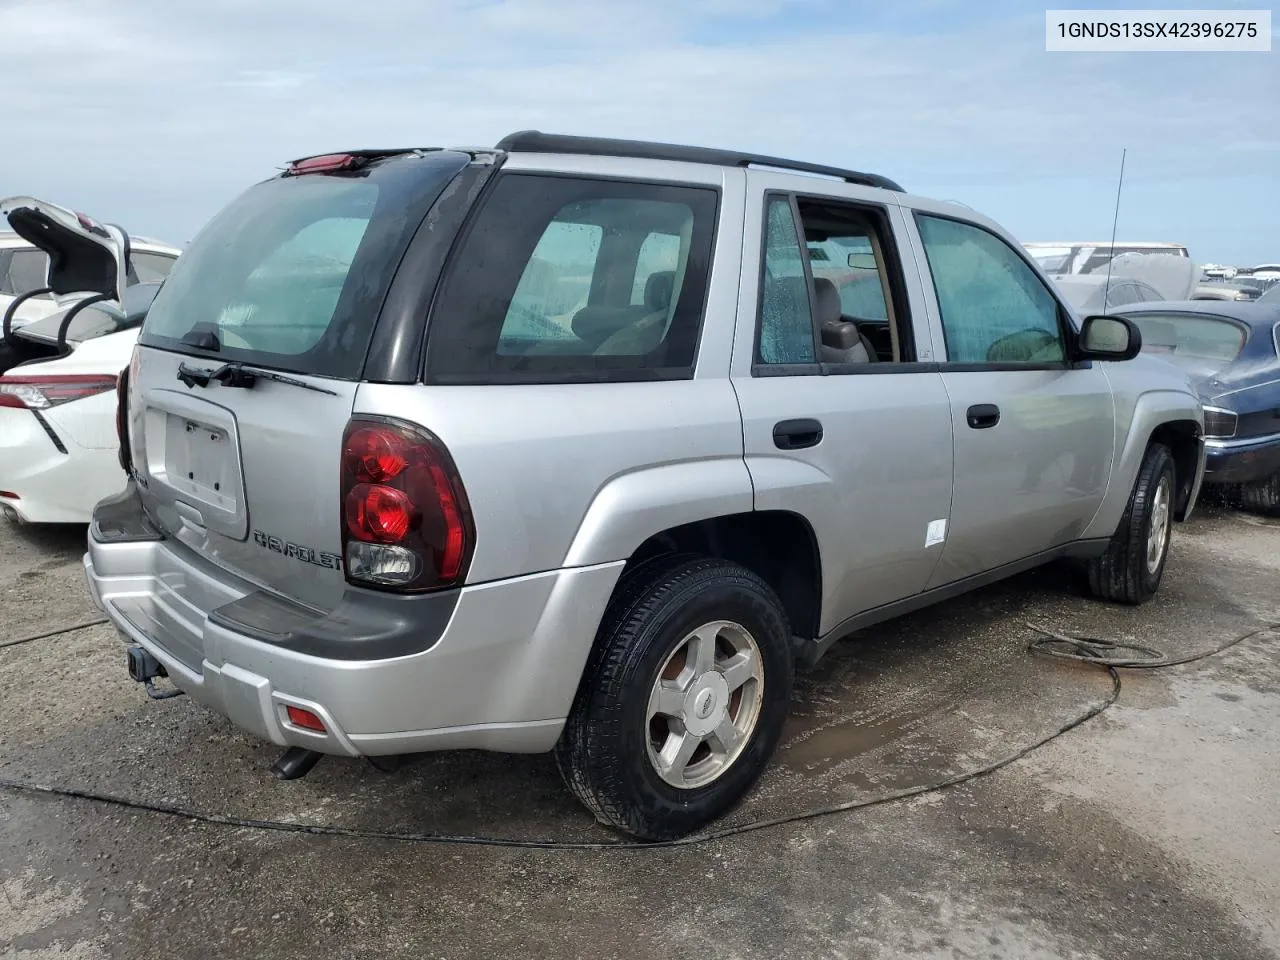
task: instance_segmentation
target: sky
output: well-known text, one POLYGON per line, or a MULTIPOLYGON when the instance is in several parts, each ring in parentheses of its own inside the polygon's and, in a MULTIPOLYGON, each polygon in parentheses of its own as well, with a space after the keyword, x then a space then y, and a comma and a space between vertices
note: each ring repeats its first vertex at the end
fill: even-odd
MULTIPOLYGON (((1244 265, 1280 261, 1280 41, 1270 53, 1046 53, 1044 4, 939 0, 309 0, 0 0, 0 195, 32 194, 180 246, 237 193, 299 156, 357 147, 491 144, 517 129, 661 140, 768 153, 882 173, 916 193, 965 203, 996 219, 1023 241, 1107 239, 1111 232, 1122 148, 1128 151, 1117 226, 1120 240, 1185 242, 1196 261, 1244 265)), ((1126 7, 1177 7, 1127 0, 1126 7)), ((1258 8, 1214 0, 1217 8, 1258 8)))

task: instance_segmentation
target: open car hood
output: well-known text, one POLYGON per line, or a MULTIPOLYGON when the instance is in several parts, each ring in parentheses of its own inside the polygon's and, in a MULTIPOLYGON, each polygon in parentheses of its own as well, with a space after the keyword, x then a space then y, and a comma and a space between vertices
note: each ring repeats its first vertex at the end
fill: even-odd
POLYGON ((119 227, 99 223, 86 216, 31 197, 17 196, 0 200, 0 214, 7 218, 11 228, 24 239, 48 254, 50 263, 46 283, 58 301, 90 294, 103 294, 118 302, 127 284, 127 273, 130 241, 127 234, 119 227))

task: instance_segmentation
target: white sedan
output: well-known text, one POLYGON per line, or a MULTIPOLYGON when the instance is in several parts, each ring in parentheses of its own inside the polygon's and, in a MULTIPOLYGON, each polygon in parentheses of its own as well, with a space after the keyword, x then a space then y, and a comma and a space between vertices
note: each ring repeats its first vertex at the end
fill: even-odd
MULTIPOLYGON (((71 323, 67 342, 70 352, 60 357, 25 362, 0 376, 0 510, 11 519, 33 523, 88 523, 95 503, 124 489, 126 477, 119 462, 116 420, 118 375, 129 363, 139 329, 159 284, 143 284, 129 288, 122 304, 103 303, 83 308, 71 323)), ((64 311, 24 327, 11 335, 38 347, 55 345, 64 311)))
POLYGON ((116 421, 118 376, 128 365, 141 325, 160 282, 138 283, 127 235, 115 227, 106 229, 86 217, 28 198, 0 201, 0 208, 18 233, 50 256, 45 285, 58 294, 61 310, 16 328, 11 321, 0 345, 0 511, 11 519, 31 523, 88 523, 95 503, 122 490, 127 480, 119 460, 116 421))

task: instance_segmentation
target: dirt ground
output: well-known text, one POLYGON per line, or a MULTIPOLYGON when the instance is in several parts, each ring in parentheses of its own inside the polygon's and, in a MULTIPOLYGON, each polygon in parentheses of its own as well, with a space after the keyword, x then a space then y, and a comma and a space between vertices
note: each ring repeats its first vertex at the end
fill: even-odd
MULTIPOLYGON (((1120 700, 1112 709, 994 774, 941 791, 675 849, 573 851, 316 835, 204 823, 85 800, 0 789, 0 959, 141 958, 581 957, 586 958, 1129 958, 1238 960, 1280 956, 1280 633, 1269 632, 1195 665, 1124 675, 1120 700)), ((1280 621, 1280 525, 1216 506, 1178 530, 1161 595, 1136 611, 1086 600, 1069 567, 1047 568, 867 632, 839 646, 802 681, 788 735, 763 783, 724 824, 747 825, 938 782, 1017 753, 1107 698, 1111 681, 1096 669, 1027 655, 1028 620, 1055 630, 1147 643, 1177 657, 1280 621)), ((469 753, 423 757, 387 774, 359 761, 327 759, 305 780, 282 784, 268 774, 277 753, 184 698, 152 703, 124 672, 123 645, 106 626, 0 649, 0 777, 92 791, 217 815, 384 832, 525 840, 615 841, 564 794, 550 759, 469 753)), ((82 584, 83 529, 38 530, 0 522, 0 642, 98 618, 82 584)))

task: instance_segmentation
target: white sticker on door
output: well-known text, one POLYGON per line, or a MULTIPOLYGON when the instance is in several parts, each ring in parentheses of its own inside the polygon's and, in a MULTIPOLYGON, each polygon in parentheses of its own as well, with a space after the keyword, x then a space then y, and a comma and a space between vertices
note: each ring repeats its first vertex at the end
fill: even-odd
POLYGON ((930 522, 927 527, 925 547, 927 548, 943 542, 946 536, 947 519, 938 519, 930 522))

